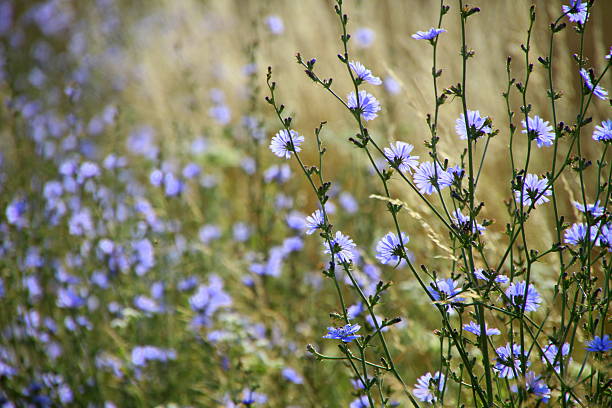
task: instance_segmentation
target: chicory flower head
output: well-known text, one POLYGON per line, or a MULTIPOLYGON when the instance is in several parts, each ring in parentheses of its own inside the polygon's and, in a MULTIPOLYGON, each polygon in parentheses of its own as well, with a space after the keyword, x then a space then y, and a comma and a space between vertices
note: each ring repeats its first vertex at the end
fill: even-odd
POLYGON ((580 74, 584 80, 585 86, 596 96, 600 99, 605 100, 607 99, 608 93, 604 88, 599 85, 594 86, 590 73, 586 69, 582 68, 580 71, 580 74))
POLYGON ((373 95, 363 90, 358 92, 358 102, 355 92, 349 93, 347 97, 347 106, 354 111, 360 114, 365 121, 369 121, 375 119, 378 115, 378 113, 381 109, 380 104, 373 95))
POLYGON ((429 195, 436 191, 436 187, 441 190, 453 184, 453 176, 448 172, 442 169, 440 165, 436 163, 434 167, 434 162, 422 162, 419 166, 414 175, 414 181, 421 194, 425 194, 429 195))
POLYGON ((528 285, 527 290, 525 281, 511 283, 505 293, 515 307, 522 308, 524 303, 524 311, 535 311, 539 308, 542 301, 540 295, 532 284, 528 285))
POLYGON ((461 140, 467 140, 468 134, 473 141, 484 135, 492 133, 491 127, 486 124, 488 117, 481 117, 479 111, 468 110, 467 114, 469 129, 469 134, 465 122, 465 115, 462 113, 456 120, 455 129, 461 140))
MULTIPOLYGON (((527 174, 524 180, 522 188, 522 204, 526 206, 536 206, 550 201, 547 196, 553 195, 548 185, 548 179, 544 177, 540 180, 536 174, 527 174)), ((517 202, 521 202, 521 191, 515 189, 515 198, 517 202)))
POLYGON ((272 139, 269 147, 272 152, 277 156, 281 158, 289 159, 292 153, 301 151, 300 145, 304 141, 304 137, 299 135, 296 131, 292 130, 281 129, 272 139))
POLYGON ((431 28, 429 30, 425 31, 418 31, 414 34, 410 36, 414 39, 421 40, 432 40, 438 36, 438 35, 447 31, 445 29, 431 28))
POLYGON ((401 231, 401 239, 392 232, 389 232, 377 243, 376 248, 377 253, 376 258, 383 264, 398 264, 402 254, 406 249, 405 245, 402 249, 402 242, 404 245, 409 241, 409 237, 401 231))
POLYGON ((524 363, 528 367, 531 363, 527 359, 527 352, 522 349, 520 345, 507 343, 506 345, 496 349, 497 356, 494 368, 497 371, 500 378, 506 378, 510 379, 515 378, 515 374, 520 374, 524 363))
POLYGON ((540 148, 544 146, 551 146, 555 138, 554 128, 546 121, 539 117, 540 116, 535 115, 534 117, 528 117, 527 122, 524 120, 521 122, 524 129, 522 133, 533 135, 538 147, 540 148))
POLYGON ((379 85, 383 83, 380 78, 373 75, 371 71, 364 66, 364 65, 357 61, 349 61, 349 65, 357 77, 362 81, 369 83, 373 85, 379 85))
POLYGON ((357 338, 362 336, 355 333, 360 330, 361 326, 357 324, 348 324, 340 328, 328 327, 328 333, 322 338, 331 339, 337 339, 343 342, 348 343, 357 338))
POLYGON ((331 249, 327 242, 324 242, 324 254, 333 254, 338 264, 346 262, 346 263, 350 263, 353 259, 354 255, 352 250, 357 247, 351 238, 343 234, 339 231, 337 231, 334 237, 330 241, 331 249))
POLYGON ((595 127, 592 138, 597 141, 604 142, 612 142, 612 120, 609 119, 604 121, 599 125, 595 127))
POLYGON ((432 404, 437 400, 439 393, 443 391, 445 384, 445 375, 437 371, 433 375, 429 372, 418 378, 417 382, 413 391, 414 394, 420 401, 432 404))
POLYGON ((389 147, 384 149, 384 153, 387 159, 393 163, 393 166, 398 168, 402 172, 411 174, 413 169, 417 168, 419 163, 418 162, 419 156, 413 156, 410 154, 415 146, 404 142, 399 141, 397 142, 391 143, 389 147))

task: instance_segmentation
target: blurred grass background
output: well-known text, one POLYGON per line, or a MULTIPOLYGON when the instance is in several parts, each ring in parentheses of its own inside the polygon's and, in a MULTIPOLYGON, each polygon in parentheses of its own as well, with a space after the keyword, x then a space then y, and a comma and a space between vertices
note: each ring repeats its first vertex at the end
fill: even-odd
MULTIPOLYGON (((322 135, 328 150, 325 174, 340 190, 352 193, 361 208, 358 217, 338 208, 332 224, 352 236, 373 264, 373 245, 391 226, 382 203, 367 197, 381 193, 381 186, 370 174, 365 157, 346 140, 356 132, 347 112, 307 78, 295 61, 295 52, 317 60, 317 73, 334 79, 334 87, 342 97, 351 90, 345 70, 336 57, 340 49, 339 25, 330 0, 289 1, 101 0, 94 5, 68 0, 55 2, 58 9, 71 15, 66 28, 51 36, 32 28, 23 29, 20 47, 10 46, 16 31, 3 34, 4 80, 0 93, 5 101, 41 98, 52 86, 33 86, 30 73, 36 68, 45 72, 47 84, 66 82, 66 72, 83 68, 89 72, 88 80, 78 83, 82 96, 78 104, 56 103, 52 108, 64 115, 75 113, 86 120, 100 114, 109 103, 119 110, 115 124, 100 134, 78 133, 79 139, 92 139, 103 153, 126 154, 126 141, 133 130, 149 125, 164 159, 184 164, 193 158, 220 183, 213 189, 188 189, 181 203, 171 202, 158 193, 148 195, 159 215, 180 220, 186 236, 193 236, 200 225, 215 222, 226 232, 237 219, 264 225, 246 246, 225 238, 210 245, 198 245, 199 252, 184 258, 178 266, 161 266, 157 276, 172 281, 185 274, 220 274, 233 298, 235 313, 222 316, 221 326, 237 328, 238 340, 219 347, 196 341, 184 330, 189 314, 187 298, 176 295, 177 314, 138 320, 134 330, 121 331, 101 317, 99 333, 83 341, 98 344, 97 349, 128 348, 130 344, 164 341, 179 352, 174 368, 146 383, 133 380, 107 380, 110 385, 99 392, 131 407, 171 402, 216 407, 223 392, 239 393, 243 387, 258 381, 270 397, 270 406, 346 406, 351 399, 347 372, 340 364, 319 363, 306 356, 305 345, 311 343, 333 355, 334 346, 321 340, 329 311, 339 311, 330 283, 324 280, 319 291, 303 282, 320 277, 320 244, 317 238, 306 238, 306 250, 288 258, 282 279, 266 278, 247 289, 242 285, 249 250, 264 252, 287 236, 287 229, 271 201, 278 192, 294 198, 294 208, 308 214, 316 208, 314 198, 292 163, 295 175, 286 185, 267 185, 239 170, 244 155, 257 155, 261 170, 280 162, 265 148, 279 126, 264 100, 266 67, 272 65, 280 99, 294 115, 294 128, 306 137, 305 159, 311 163, 315 160, 314 128, 322 121, 329 122, 322 135), (265 131, 264 145, 255 146, 242 123, 245 114, 262 119, 265 131), (214 88, 222 91, 231 118, 223 124, 208 113, 217 104, 214 88), (293 365, 306 378, 304 386, 295 387, 281 380, 279 368, 293 365), (52 46, 58 56, 43 63, 31 57, 42 42, 52 46), (284 32, 275 36, 264 23, 270 14, 283 18, 284 32), (241 318, 261 323, 266 340, 256 339, 241 318), (191 143, 203 136, 209 145, 204 155, 194 154, 191 143), (79 40, 88 44, 81 51, 79 40)), ((371 28, 375 39, 367 47, 351 41, 351 54, 383 79, 394 78, 401 86, 398 94, 381 87, 372 90, 384 109, 368 129, 381 146, 398 139, 413 144, 421 159, 427 157, 423 142, 430 138, 424 116, 434 110, 431 77, 431 47, 425 42, 412 40, 410 34, 437 25, 438 1, 347 1, 351 32, 371 28)), ((483 1, 475 5, 483 9, 468 24, 468 46, 476 51, 468 66, 468 107, 490 117, 500 132, 491 142, 477 200, 487 201, 481 216, 495 221, 487 231, 491 255, 505 247, 504 226, 508 219, 503 201, 511 198, 506 106, 501 95, 507 84, 505 61, 511 55, 514 78, 523 79, 524 65, 520 46, 527 34, 529 1, 483 1)), ((383 269, 383 278, 396 282, 379 312, 386 317, 403 316, 408 326, 390 333, 397 364, 410 382, 425 371, 434 370, 439 344, 432 331, 439 326, 435 313, 406 270, 383 269)), ((18 130, 28 123, 14 118, 10 103, 2 106, 1 144, 10 178, 5 182, 3 204, 15 192, 28 190, 32 178, 49 176, 51 166, 32 160, 35 149, 18 130)), ((403 211, 400 215, 402 227, 411 237, 410 247, 418 265, 424 263, 443 275, 450 269, 447 254, 432 241, 430 233, 448 242, 436 220, 404 185, 394 182, 392 195, 407 202, 426 223, 403 211)), ((535 67, 528 96, 534 113, 552 121, 546 90, 545 72, 536 59, 548 53, 548 24, 562 12, 558 1, 536 1, 537 17, 531 55, 535 67)), ((581 81, 571 54, 577 51, 577 37, 570 25, 555 40, 555 82, 564 95, 558 105, 558 118, 570 123, 575 116, 581 81)), ((438 66, 444 71, 439 83, 444 89, 461 81, 458 2, 450 2, 451 11, 445 18, 438 48, 438 66)), ((612 3, 597 0, 585 39, 585 53, 596 72, 608 50, 612 33, 612 3)), ((441 109, 438 150, 455 165, 462 152, 454 128, 461 104, 449 100, 441 109)), ((529 223, 530 239, 536 249, 553 240, 552 208, 541 208, 529 223)), ((594 160, 600 149, 590 138, 593 125, 608 117, 610 106, 597 100, 592 107, 593 123, 583 131, 584 155, 594 160)), ((117 296, 126 298, 148 286, 149 282, 125 277, 117 296)), ((129 166, 145 186, 154 164, 134 157, 129 166)), ((536 152, 530 171, 544 173, 552 159, 550 149, 536 152)), ((39 2, 13 2, 14 22, 25 17, 39 2)), ((556 257, 548 256, 537 274, 542 278, 556 278, 556 257)), ((155 238, 160 249, 174 240, 173 235, 155 238)), ((560 205, 567 218, 573 219, 570 200, 560 205)), ((541 288, 545 295, 555 281, 542 279, 541 288)), ((519 116, 519 94, 512 93, 513 108, 519 116)), ((66 373, 80 364, 67 360, 63 369, 66 373)), ((576 180, 566 180, 567 191, 576 191, 576 180)), ((517 158, 525 149, 525 143, 515 143, 517 158)), ((609 75, 602 85, 610 89, 609 75)))

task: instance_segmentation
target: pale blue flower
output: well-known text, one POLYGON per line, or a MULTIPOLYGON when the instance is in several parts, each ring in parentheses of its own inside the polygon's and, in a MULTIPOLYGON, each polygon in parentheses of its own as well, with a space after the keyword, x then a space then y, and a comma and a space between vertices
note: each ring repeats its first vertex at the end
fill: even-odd
POLYGON ((414 39, 421 40, 432 40, 435 38, 440 34, 447 31, 445 29, 431 28, 427 31, 419 31, 418 32, 410 36, 414 39))
POLYGON ((602 142, 612 142, 612 120, 608 119, 608 120, 603 121, 600 125, 596 126, 592 136, 594 140, 602 142))
POLYGON ((375 119, 378 115, 378 113, 381 109, 380 105, 374 96, 367 92, 362 90, 358 92, 359 102, 358 104, 356 93, 354 92, 349 93, 347 99, 347 106, 356 112, 360 114, 365 121, 369 121, 375 119))
POLYGON ((521 123, 524 128, 521 132, 527 134, 528 132, 527 127, 528 127, 530 135, 534 135, 537 145, 540 148, 544 146, 551 146, 555 138, 554 128, 550 125, 548 121, 544 121, 543 119, 536 115, 533 117, 528 117, 527 124, 524 119, 521 123))
POLYGON ((269 147, 272 152, 277 156, 282 158, 289 159, 292 153, 301 151, 300 145, 304 141, 304 137, 299 135, 296 131, 292 130, 287 131, 286 129, 282 129, 272 138, 271 143, 269 147))
POLYGON ((371 71, 364 66, 364 65, 357 61, 349 61, 349 65, 357 77, 358 78, 363 81, 369 83, 373 85, 379 85, 383 83, 380 78, 373 75, 371 71))

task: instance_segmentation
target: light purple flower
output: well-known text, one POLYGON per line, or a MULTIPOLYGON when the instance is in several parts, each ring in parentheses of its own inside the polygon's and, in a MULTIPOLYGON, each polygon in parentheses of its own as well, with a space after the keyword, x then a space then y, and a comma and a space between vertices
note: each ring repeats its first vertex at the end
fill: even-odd
MULTIPOLYGON (((548 185, 548 179, 546 178, 539 179, 537 175, 533 174, 526 174, 522 188, 522 204, 526 206, 535 206, 551 201, 546 197, 553 194, 548 185)), ((521 202, 521 191, 515 189, 515 198, 517 202, 521 202)))
MULTIPOLYGON (((480 324, 473 321, 470 321, 470 323, 463 326, 463 329, 478 336, 482 335, 481 334, 481 328, 480 324)), ((494 328, 488 328, 486 324, 485 327, 485 331, 487 336, 500 335, 501 333, 502 332, 498 329, 494 328)))
POLYGON ((402 254, 406 249, 405 244, 409 242, 409 237, 401 231, 401 243, 398 236, 392 232, 389 232, 376 244, 376 258, 383 264, 395 264, 399 263, 402 254), (404 246, 402 249, 402 242, 404 246))
POLYGON ((370 46, 374 41, 376 36, 374 30, 366 27, 363 27, 356 30, 353 37, 356 41, 356 42, 359 47, 366 48, 370 46))
POLYGON ((587 20, 588 16, 587 9, 587 4, 582 2, 581 0, 570 0, 570 5, 562 5, 562 9, 564 13, 566 13, 568 18, 570 22, 577 22, 584 25, 587 20))
POLYGON ((600 125, 596 126, 592 136, 594 140, 602 142, 612 142, 612 120, 608 119, 608 120, 603 121, 600 125))
POLYGON ((580 74, 584 80, 585 86, 596 96, 600 99, 605 100, 607 99, 608 93, 604 88, 599 85, 594 86, 590 75, 590 72, 583 68, 580 70, 580 74))
POLYGON ((357 95, 353 92, 349 93, 347 99, 347 106, 353 110, 361 115, 365 121, 369 121, 375 119, 378 115, 378 113, 381 109, 380 105, 374 96, 367 92, 362 90, 358 92, 359 101, 357 101, 357 95))
POLYGON ((324 219, 323 212, 318 209, 305 219, 307 229, 305 234, 311 235, 324 225, 324 219))
POLYGON ((354 72, 357 77, 363 81, 369 83, 373 85, 378 85, 382 84, 381 78, 372 75, 371 71, 364 66, 364 65, 357 61, 349 61, 349 65, 354 72))
POLYGON ((442 169, 440 165, 436 163, 435 168, 433 162, 422 162, 419 166, 414 175, 414 181, 420 192, 423 194, 429 195, 436 191, 436 187, 441 190, 451 185, 453 181, 453 176, 446 171, 442 169))
POLYGON ((265 18, 265 22, 267 26, 271 33, 275 35, 279 35, 283 33, 284 31, 284 25, 283 21, 279 16, 275 15, 271 15, 265 18))
POLYGON ((410 154, 415 146, 404 142, 398 141, 397 142, 391 143, 389 147, 384 149, 384 153, 388 160, 402 172, 411 174, 413 169, 417 168, 419 164, 418 162, 419 156, 411 156, 410 154))
POLYGON ((423 40, 432 40, 438 36, 440 34, 447 31, 445 29, 431 28, 429 30, 425 31, 418 31, 410 37, 414 38, 412 39, 423 40))
MULTIPOLYGON (((493 133, 491 127, 487 126, 486 123, 488 117, 481 117, 479 111, 468 110, 467 114, 469 129, 469 133, 473 140, 477 139, 485 134, 493 133)), ((462 112, 455 122, 455 129, 461 140, 466 140, 468 137, 465 121, 465 116, 462 112)))
POLYGON ((414 394, 420 401, 432 404, 437 400, 439 394, 444 390, 445 382, 445 375, 437 371, 433 375, 429 372, 418 378, 417 382, 413 391, 414 394))
POLYGON ((281 158, 289 159, 292 153, 301 151, 300 145, 304 141, 304 137, 299 135, 296 131, 282 129, 272 138, 271 143, 269 147, 272 152, 277 156, 281 158))
POLYGON ((534 135, 538 147, 540 148, 543 146, 551 146, 555 138, 554 128, 550 125, 548 121, 544 121, 543 119, 536 115, 532 118, 528 116, 527 124, 524 120, 521 122, 524 129, 522 133, 528 134, 527 126, 528 124, 529 133, 534 135))
POLYGON ((337 264, 346 263, 350 263, 353 259, 354 255, 352 250, 357 247, 351 238, 343 234, 338 230, 335 235, 330 242, 331 246, 326 242, 324 242, 324 254, 334 254, 336 262, 337 264))

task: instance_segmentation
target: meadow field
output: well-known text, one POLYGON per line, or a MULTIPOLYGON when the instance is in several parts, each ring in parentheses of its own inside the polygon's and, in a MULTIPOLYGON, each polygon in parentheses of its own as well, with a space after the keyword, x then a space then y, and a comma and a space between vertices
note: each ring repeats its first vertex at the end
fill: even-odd
POLYGON ((35 407, 229 407, 608 407, 612 405, 610 289, 612 273, 612 123, 610 91, 612 84, 612 2, 605 0, 268 0, 0 0, 0 408, 35 407))

